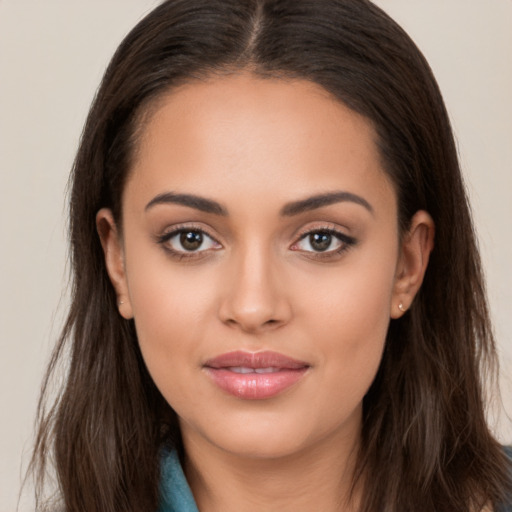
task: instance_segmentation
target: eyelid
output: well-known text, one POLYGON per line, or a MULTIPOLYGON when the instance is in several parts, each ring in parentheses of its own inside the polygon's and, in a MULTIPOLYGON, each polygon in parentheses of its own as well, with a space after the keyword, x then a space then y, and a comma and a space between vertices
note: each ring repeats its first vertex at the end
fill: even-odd
POLYGON ((329 223, 327 224, 310 227, 303 230, 298 234, 290 248, 292 250, 306 254, 310 257, 321 258, 328 258, 342 253, 357 244, 357 240, 352 236, 348 235, 340 228, 329 223), (341 247, 334 249, 323 251, 306 251, 301 249, 295 248, 300 242, 309 236, 315 233, 327 233, 337 238, 342 243, 341 247))
POLYGON ((209 236, 210 238, 215 239, 215 236, 210 233, 210 229, 201 223, 197 223, 192 221, 193 222, 185 222, 172 225, 168 226, 164 229, 162 231, 161 235, 157 235, 158 239, 187 230, 192 231, 197 231, 205 234, 209 236))
POLYGON ((164 250, 173 256, 182 259, 202 257, 208 252, 219 249, 223 247, 216 237, 211 234, 210 231, 203 226, 195 223, 180 223, 166 228, 161 235, 156 235, 156 242, 162 246, 164 250), (219 247, 200 250, 195 251, 177 250, 173 248, 167 243, 173 238, 183 232, 198 232, 212 240, 214 243, 219 245, 219 247))
POLYGON ((294 237, 296 241, 298 241, 313 233, 320 232, 327 232, 340 237, 344 239, 351 240, 356 240, 353 236, 347 234, 348 228, 332 222, 309 222, 306 226, 301 228, 296 231, 294 237))

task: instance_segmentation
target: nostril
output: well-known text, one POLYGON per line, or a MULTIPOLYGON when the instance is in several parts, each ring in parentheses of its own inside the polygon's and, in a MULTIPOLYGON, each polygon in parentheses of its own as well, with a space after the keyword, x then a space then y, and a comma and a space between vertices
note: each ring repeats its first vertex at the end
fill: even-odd
POLYGON ((243 279, 227 291, 225 296, 219 302, 218 317, 227 326, 249 332, 268 331, 279 327, 287 323, 291 317, 291 306, 285 296, 277 291, 271 286, 261 286, 261 280, 258 286, 252 284, 243 279))

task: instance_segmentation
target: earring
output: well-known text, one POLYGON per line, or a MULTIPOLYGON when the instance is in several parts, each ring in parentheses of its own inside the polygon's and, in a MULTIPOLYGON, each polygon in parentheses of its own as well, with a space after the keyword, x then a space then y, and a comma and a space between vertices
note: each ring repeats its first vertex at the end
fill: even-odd
POLYGON ((400 302, 398 306, 398 309, 403 313, 407 312, 406 311, 406 308, 404 306, 402 302, 400 302))
POLYGON ((118 304, 120 306, 124 304, 124 302, 123 301, 119 301, 118 304))

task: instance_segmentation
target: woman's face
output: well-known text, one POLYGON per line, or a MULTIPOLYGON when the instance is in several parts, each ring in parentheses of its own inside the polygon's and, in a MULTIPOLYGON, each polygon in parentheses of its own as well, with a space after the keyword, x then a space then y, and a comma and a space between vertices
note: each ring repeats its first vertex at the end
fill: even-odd
MULTIPOLYGON (((144 125, 135 161, 123 195, 123 236, 120 240, 108 209, 98 212, 98 222, 110 274, 121 302, 120 313, 126 318, 134 318, 141 351, 154 382, 179 417, 185 443, 247 456, 276 457, 306 450, 322 443, 353 443, 360 433, 362 401, 378 369, 390 318, 400 316, 399 302, 408 307, 419 284, 409 282, 415 270, 422 275, 426 263, 419 264, 413 255, 421 253, 426 236, 410 235, 399 241, 396 192, 382 169, 371 124, 310 82, 258 79, 247 73, 185 85, 164 98, 144 125)), ((417 232, 428 232, 423 221, 419 220, 417 232)))

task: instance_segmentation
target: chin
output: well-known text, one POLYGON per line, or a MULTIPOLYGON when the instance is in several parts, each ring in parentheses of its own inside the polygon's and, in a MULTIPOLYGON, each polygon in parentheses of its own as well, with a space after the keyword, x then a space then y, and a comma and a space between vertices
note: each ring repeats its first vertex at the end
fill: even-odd
POLYGON ((219 440, 218 447, 233 456, 247 459, 264 460, 286 458, 297 454, 304 450, 306 443, 298 439, 291 439, 290 436, 274 434, 270 436, 263 432, 256 436, 250 436, 246 435, 240 436, 232 436, 228 439, 219 440))
POLYGON ((311 410, 306 414, 286 414, 283 410, 270 412, 255 411, 232 415, 223 413, 221 421, 204 422, 195 432, 194 437, 196 443, 198 434, 207 445, 214 446, 219 450, 234 457, 253 459, 279 459, 297 456, 310 450, 319 449, 324 443, 331 444, 339 439, 341 431, 345 431, 341 437, 347 435, 347 429, 356 433, 359 422, 350 420, 359 418, 359 414, 353 415, 349 414, 345 421, 338 423, 326 421, 316 421, 317 416, 311 410))

